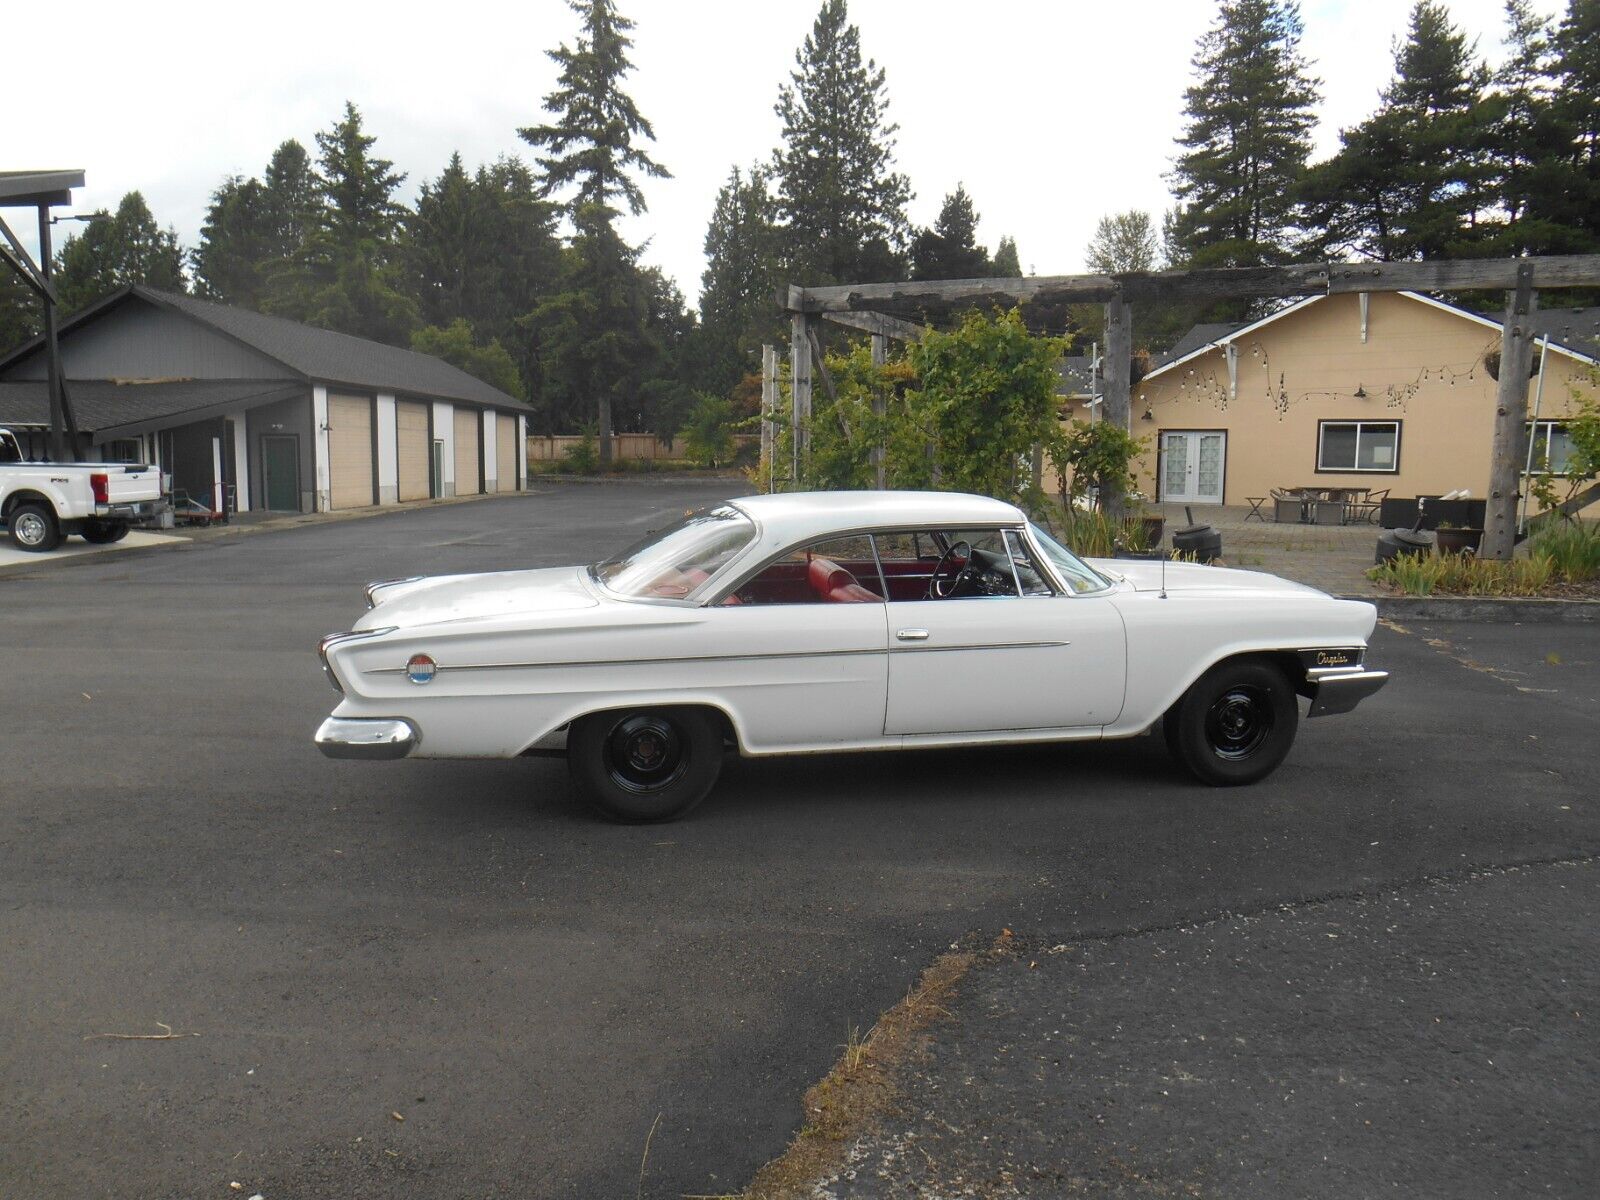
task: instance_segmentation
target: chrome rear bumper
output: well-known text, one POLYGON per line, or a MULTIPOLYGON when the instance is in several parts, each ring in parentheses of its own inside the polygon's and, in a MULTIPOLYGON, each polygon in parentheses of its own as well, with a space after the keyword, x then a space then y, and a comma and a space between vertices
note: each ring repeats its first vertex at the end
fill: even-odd
POLYGON ((404 758, 421 743, 421 733, 411 722, 400 718, 347 718, 329 717, 321 724, 314 738, 315 744, 325 756, 337 759, 390 760, 404 758))
POLYGON ((1313 691, 1308 717, 1339 714, 1351 711, 1364 699, 1374 694, 1388 682, 1389 672, 1372 670, 1343 668, 1307 671, 1307 675, 1313 691))

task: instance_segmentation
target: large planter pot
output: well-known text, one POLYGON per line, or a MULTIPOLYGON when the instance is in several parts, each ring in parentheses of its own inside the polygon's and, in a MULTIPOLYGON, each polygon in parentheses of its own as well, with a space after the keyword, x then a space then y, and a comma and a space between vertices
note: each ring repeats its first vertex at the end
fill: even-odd
POLYGON ((1470 528, 1442 528, 1435 531, 1435 541, 1440 553, 1478 553, 1485 530, 1470 528))
POLYGON ((1429 533, 1407 529, 1388 529, 1378 535, 1373 563, 1380 565, 1393 558, 1404 556, 1424 556, 1434 548, 1434 537, 1429 533))

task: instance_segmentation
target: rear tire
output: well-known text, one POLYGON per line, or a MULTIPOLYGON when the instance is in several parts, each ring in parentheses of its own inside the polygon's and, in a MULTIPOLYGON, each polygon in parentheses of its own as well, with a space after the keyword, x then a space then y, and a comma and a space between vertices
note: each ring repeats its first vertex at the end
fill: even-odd
POLYGON ((37 502, 29 501, 17 505, 11 511, 7 520, 12 542, 18 549, 30 552, 47 552, 56 549, 62 539, 60 528, 54 512, 46 505, 37 502))
POLYGON ((130 527, 127 522, 91 519, 85 523, 81 531, 84 540, 93 544, 111 544, 121 541, 127 536, 130 527))
POLYGON ((1166 715, 1163 730, 1174 755, 1200 780, 1213 786, 1237 786, 1257 782, 1275 770, 1289 753, 1297 728, 1299 714, 1295 691, 1281 669, 1265 661, 1248 659, 1220 664, 1204 674, 1166 715))
POLYGON ((592 807, 611 820, 627 823, 669 822, 686 814, 708 794, 721 772, 724 750, 721 728, 708 711, 692 708, 658 708, 609 711, 575 721, 568 737, 568 763, 571 776, 592 807))

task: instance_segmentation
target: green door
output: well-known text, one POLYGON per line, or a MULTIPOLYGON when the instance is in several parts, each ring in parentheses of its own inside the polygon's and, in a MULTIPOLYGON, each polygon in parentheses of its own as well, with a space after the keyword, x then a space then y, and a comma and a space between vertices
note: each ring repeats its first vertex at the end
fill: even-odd
POLYGON ((298 464, 298 438, 291 436, 264 436, 262 440, 263 473, 266 508, 273 511, 298 511, 300 507, 300 494, 298 464))

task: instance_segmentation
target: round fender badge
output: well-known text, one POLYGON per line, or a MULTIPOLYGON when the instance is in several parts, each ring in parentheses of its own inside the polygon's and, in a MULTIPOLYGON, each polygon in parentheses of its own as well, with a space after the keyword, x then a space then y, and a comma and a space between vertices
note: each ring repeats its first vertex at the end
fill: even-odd
POLYGON ((427 655, 419 653, 411 657, 406 664, 406 676, 411 683, 419 685, 430 683, 436 675, 437 666, 434 660, 427 655))

